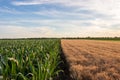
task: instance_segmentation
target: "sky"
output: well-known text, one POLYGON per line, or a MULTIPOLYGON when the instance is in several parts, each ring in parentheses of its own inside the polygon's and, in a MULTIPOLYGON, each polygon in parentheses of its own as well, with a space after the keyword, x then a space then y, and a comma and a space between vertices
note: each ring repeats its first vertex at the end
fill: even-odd
POLYGON ((112 37, 117 36, 115 37, 120 37, 120 0, 0 0, 0 38, 31 38, 50 37, 89 37, 87 36, 94 37, 112 37))

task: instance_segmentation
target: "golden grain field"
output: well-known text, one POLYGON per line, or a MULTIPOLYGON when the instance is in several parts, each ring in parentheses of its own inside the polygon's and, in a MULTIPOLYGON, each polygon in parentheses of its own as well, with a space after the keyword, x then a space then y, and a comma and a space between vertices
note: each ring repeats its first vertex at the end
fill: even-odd
POLYGON ((120 42, 118 41, 107 41, 91 40, 67 40, 63 39, 62 41, 61 39, 62 52, 63 50, 64 55, 69 66, 70 76, 75 80, 120 80, 120 42))

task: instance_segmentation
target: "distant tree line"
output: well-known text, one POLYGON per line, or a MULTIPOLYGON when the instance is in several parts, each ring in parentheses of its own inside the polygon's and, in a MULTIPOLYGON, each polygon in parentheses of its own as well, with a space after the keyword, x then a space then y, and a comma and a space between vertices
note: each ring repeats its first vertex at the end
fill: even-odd
POLYGON ((120 37, 91 37, 87 36, 89 37, 65 37, 61 39, 85 39, 98 40, 120 40, 120 37))

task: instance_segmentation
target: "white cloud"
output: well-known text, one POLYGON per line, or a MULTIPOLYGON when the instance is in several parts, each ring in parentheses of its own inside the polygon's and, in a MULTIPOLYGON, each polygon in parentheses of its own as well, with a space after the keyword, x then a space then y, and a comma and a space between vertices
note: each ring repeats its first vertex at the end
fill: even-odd
POLYGON ((4 6, 5 7, 0 7, 0 13, 4 13, 15 14, 23 14, 24 12, 17 11, 16 9, 12 8, 11 8, 4 6))
POLYGON ((86 19, 84 20, 88 19, 92 19, 96 18, 96 15, 92 14, 78 13, 80 12, 72 11, 63 11, 57 10, 51 9, 53 10, 46 10, 38 11, 31 13, 34 14, 43 16, 47 16, 60 19, 70 19, 68 18, 73 19, 81 19, 83 20, 86 19))
POLYGON ((19 6, 24 5, 34 5, 45 4, 58 3, 62 3, 63 4, 68 2, 70 0, 63 0, 65 1, 57 0, 28 0, 24 1, 13 1, 12 4, 15 5, 19 6))
POLYGON ((118 0, 28 0, 26 1, 13 1, 13 4, 16 5, 20 6, 21 5, 35 5, 39 4, 37 5, 42 4, 58 4, 62 6, 73 7, 77 8, 75 9, 77 10, 81 10, 81 8, 85 8, 84 9, 96 11, 96 12, 105 14, 106 15, 114 16, 116 18, 120 17, 119 12, 120 14, 120 1, 118 0))
MULTIPOLYGON (((69 37, 67 36, 72 37, 80 37, 95 36, 99 37, 104 36, 112 36, 110 37, 116 36, 120 36, 120 30, 110 29, 113 27, 109 27, 109 28, 107 27, 112 25, 112 23, 109 25, 105 25, 104 21, 100 23, 98 23, 99 21, 100 20, 92 21, 91 22, 89 20, 84 23, 84 21, 78 20, 62 20, 64 21, 58 20, 30 20, 32 21, 28 20, 17 20, 16 23, 21 23, 19 22, 23 23, 21 22, 25 23, 26 21, 28 24, 32 22, 32 23, 36 24, 40 23, 38 24, 44 25, 42 26, 37 27, 39 26, 28 27, 30 26, 26 27, 28 26, 25 27, 17 25, 11 24, 13 25, 1 25, 0 28, 0 38, 18 38, 23 37, 21 38, 32 37, 69 37), (93 24, 86 26, 88 25, 82 25, 88 23, 90 23, 88 22, 92 23, 93 24)), ((6 23, 8 22, 4 23, 4 24, 8 24, 6 23)))
POLYGON ((92 26, 93 26, 94 29, 94 26, 100 27, 101 28, 100 31, 103 27, 103 29, 107 29, 109 30, 113 29, 119 31, 120 31, 120 27, 119 24, 120 26, 119 20, 114 19, 116 20, 106 20, 108 21, 99 19, 93 20, 66 20, 52 19, 43 19, 45 20, 41 19, 35 19, 37 20, 32 19, 34 20, 24 19, 18 19, 16 20, 0 20, 0 25, 9 26, 9 25, 14 26, 18 26, 22 25, 24 27, 29 27, 27 28, 31 27, 46 26, 48 26, 52 28, 57 28, 62 27, 63 31, 65 31, 63 30, 71 27, 74 28, 74 27, 79 26, 81 28, 86 27, 84 28, 88 28, 92 26))

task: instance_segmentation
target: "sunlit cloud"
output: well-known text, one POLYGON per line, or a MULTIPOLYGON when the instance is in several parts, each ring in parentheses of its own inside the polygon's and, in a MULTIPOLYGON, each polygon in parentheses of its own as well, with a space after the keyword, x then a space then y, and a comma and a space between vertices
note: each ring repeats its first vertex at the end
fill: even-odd
POLYGON ((32 38, 37 37, 54 37, 55 36, 56 38, 57 34, 56 36, 52 34, 54 34, 53 31, 54 33, 54 29, 52 29, 49 27, 44 26, 40 27, 32 27, 26 28, 28 27, 14 26, 6 26, 4 27, 0 27, 0 34, 3 34, 1 35, 0 36, 0 38, 27 38, 34 37, 32 38))

